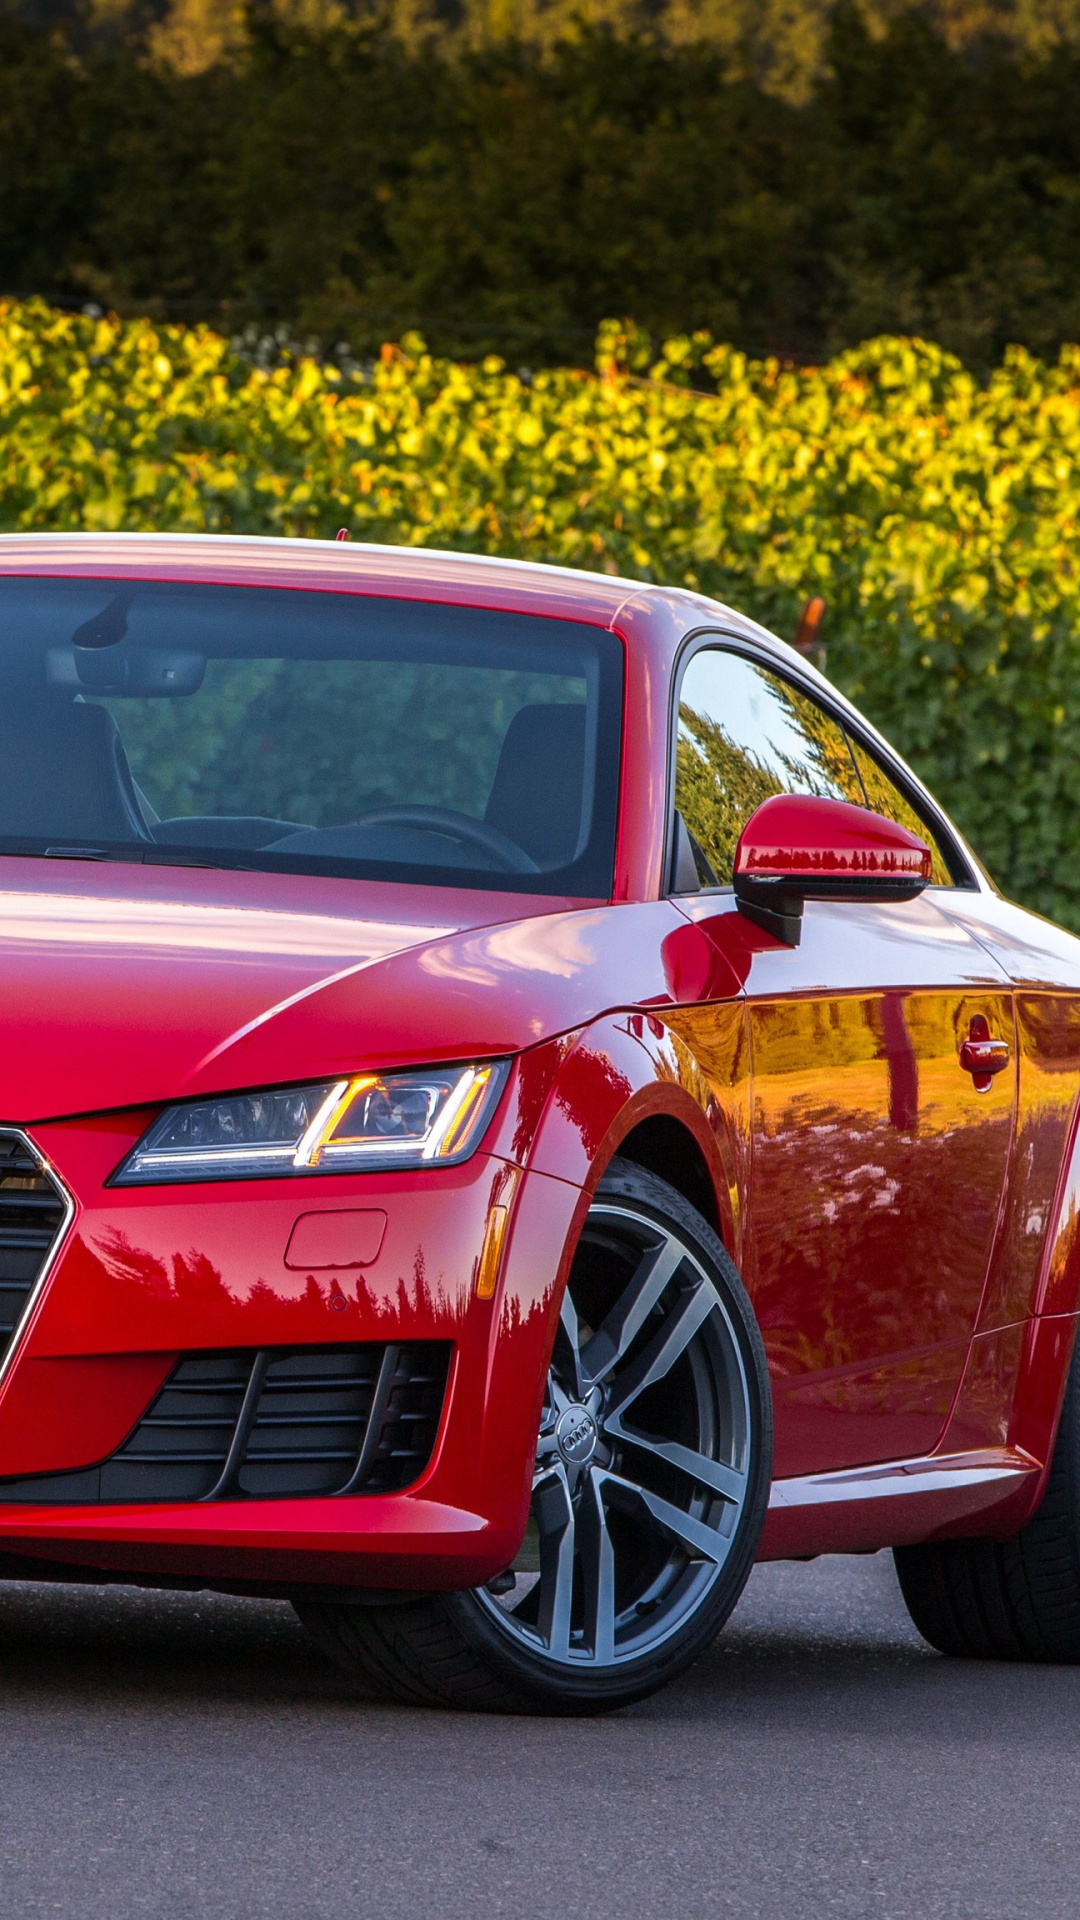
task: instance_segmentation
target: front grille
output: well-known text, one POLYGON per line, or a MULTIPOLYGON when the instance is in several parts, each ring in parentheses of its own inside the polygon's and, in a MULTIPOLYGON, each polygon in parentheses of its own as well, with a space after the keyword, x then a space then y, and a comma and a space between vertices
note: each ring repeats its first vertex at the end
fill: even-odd
POLYGON ((6 1357, 35 1289, 73 1211, 70 1199, 21 1133, 0 1128, 0 1366, 6 1357))
POLYGON ((417 1479, 431 1457, 443 1405, 451 1348, 447 1342, 210 1352, 182 1357, 124 1444, 97 1468, 0 1481, 0 1501, 153 1502, 302 1497, 396 1491, 417 1479))

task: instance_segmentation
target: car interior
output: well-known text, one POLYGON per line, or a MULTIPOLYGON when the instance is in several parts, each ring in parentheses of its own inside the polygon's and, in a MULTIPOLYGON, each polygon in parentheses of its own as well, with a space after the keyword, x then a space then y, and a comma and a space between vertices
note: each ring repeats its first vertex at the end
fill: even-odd
POLYGON ((217 863, 307 867, 324 863, 498 874, 521 886, 541 876, 567 876, 569 891, 610 862, 614 831, 618 683, 606 633, 537 618, 317 594, 240 588, 116 588, 116 582, 16 581, 0 585, 0 850, 91 855, 154 858, 157 849, 217 863))

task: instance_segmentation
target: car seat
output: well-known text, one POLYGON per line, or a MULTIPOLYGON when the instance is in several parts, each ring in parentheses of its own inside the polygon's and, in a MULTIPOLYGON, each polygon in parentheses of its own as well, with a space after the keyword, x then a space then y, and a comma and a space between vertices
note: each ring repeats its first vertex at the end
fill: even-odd
POLYGON ((73 700, 0 698, 0 837, 61 839, 79 843, 86 841, 145 841, 149 838, 116 722, 106 708, 73 700))
POLYGON ((544 870, 568 865, 575 858, 581 833, 584 795, 586 707, 582 704, 538 704, 520 707, 506 731, 485 812, 485 821, 509 836, 544 870))

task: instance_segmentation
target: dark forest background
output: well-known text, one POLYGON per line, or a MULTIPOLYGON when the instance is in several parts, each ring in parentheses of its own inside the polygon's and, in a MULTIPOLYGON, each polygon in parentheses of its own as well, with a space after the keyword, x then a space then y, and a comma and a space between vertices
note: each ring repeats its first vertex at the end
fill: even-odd
POLYGON ((207 11, 211 0, 185 0, 186 14, 76 9, 29 0, 0 12, 0 292, 266 333, 364 352, 415 327, 438 349, 471 358, 494 350, 514 363, 587 362, 599 320, 626 314, 657 338, 698 328, 748 349, 810 362, 879 332, 923 333, 985 369, 1014 341, 1046 354, 1080 335, 1080 26, 1066 7, 865 7, 814 0, 760 12, 781 21, 768 45, 729 12, 579 17, 507 17, 500 32, 460 16, 359 16, 330 6, 207 11))

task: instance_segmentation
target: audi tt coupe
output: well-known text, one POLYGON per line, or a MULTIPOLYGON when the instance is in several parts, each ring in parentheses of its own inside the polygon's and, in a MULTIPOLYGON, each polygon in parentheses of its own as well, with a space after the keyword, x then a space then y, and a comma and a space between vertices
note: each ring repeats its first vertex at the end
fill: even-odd
POLYGON ((61 534, 0 539, 0 1574, 280 1596, 346 1668, 407 1700, 509 1711, 587 1712, 639 1699, 685 1668, 725 1623, 755 1560, 892 1547, 914 1622, 943 1651, 1001 1657, 1080 1659, 1080 1428, 1072 1351, 1080 1298, 1080 942, 1002 899, 943 812, 878 735, 806 661, 751 621, 696 594, 509 561, 315 541, 61 534))

